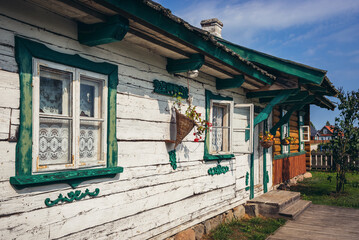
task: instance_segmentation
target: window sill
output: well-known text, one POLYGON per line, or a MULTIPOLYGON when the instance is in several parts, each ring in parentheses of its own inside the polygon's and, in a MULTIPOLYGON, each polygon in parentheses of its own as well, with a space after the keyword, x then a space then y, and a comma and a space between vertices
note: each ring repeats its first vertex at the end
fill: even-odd
POLYGON ((204 155, 204 160, 208 161, 215 160, 222 160, 234 158, 234 154, 230 154, 218 155, 206 154, 208 155, 204 155))
POLYGON ((301 152, 289 153, 283 154, 274 156, 274 160, 286 158, 290 157, 297 156, 301 155, 306 154, 306 151, 299 151, 301 152))
POLYGON ((113 167, 111 168, 91 169, 61 172, 42 174, 26 176, 18 176, 10 177, 10 183, 17 189, 22 189, 27 187, 40 186, 49 184, 60 183, 65 183, 69 184, 72 188, 76 188, 82 181, 98 178, 103 178, 107 177, 111 178, 116 176, 116 174, 124 172, 122 167, 113 167))

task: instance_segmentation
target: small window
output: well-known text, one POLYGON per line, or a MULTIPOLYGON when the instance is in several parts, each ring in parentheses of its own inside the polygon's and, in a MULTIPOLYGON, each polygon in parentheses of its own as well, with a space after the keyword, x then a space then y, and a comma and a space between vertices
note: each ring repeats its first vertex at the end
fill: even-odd
POLYGON ((106 143, 107 123, 106 119, 107 113, 107 76, 100 74, 42 60, 34 59, 33 87, 33 172, 56 171, 68 169, 73 169, 102 166, 106 166, 106 143))
POLYGON ((301 132, 300 130, 301 136, 301 142, 306 142, 310 141, 310 127, 306 125, 307 126, 301 126, 300 128, 301 132))
MULTIPOLYGON (((289 137, 290 134, 289 129, 289 124, 288 122, 282 125, 282 132, 281 139, 284 139, 285 137, 289 137)), ((282 154, 290 153, 289 152, 289 145, 281 145, 282 147, 282 154)), ((282 110, 282 117, 286 115, 285 114, 288 112, 286 110, 282 110)))
POLYGON ((231 153, 231 124, 232 126, 231 119, 231 115, 232 101, 225 101, 211 100, 211 119, 212 125, 210 137, 210 154, 226 154, 231 153))

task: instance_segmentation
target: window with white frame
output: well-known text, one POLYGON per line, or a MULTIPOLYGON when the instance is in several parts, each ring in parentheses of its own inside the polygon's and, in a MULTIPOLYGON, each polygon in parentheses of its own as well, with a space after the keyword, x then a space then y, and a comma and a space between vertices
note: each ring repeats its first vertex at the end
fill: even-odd
POLYGON ((233 106, 232 101, 216 100, 211 100, 211 105, 210 109, 212 126, 210 136, 210 154, 226 154, 231 153, 232 135, 232 110, 233 106))
POLYGON ((107 134, 107 76, 100 74, 38 59, 34 59, 33 88, 33 172, 56 171, 83 168, 106 166, 106 160, 107 148, 106 144, 107 134))
MULTIPOLYGON (((290 132, 289 131, 289 122, 288 122, 282 125, 282 132, 281 139, 284 139, 285 137, 289 137, 290 132)), ((282 147, 282 154, 290 153, 289 152, 289 145, 281 145, 282 147)), ((285 114, 288 112, 286 110, 282 110, 282 117, 286 115, 285 114)))

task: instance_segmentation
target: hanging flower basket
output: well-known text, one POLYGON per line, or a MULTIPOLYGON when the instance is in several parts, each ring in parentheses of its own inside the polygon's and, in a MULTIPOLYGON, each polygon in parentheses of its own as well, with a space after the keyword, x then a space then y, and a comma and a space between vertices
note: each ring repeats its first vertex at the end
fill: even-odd
POLYGON ((281 145, 286 145, 284 146, 289 145, 290 145, 291 141, 287 139, 282 139, 281 141, 281 145))
POLYGON ((285 136, 286 137, 281 140, 281 145, 289 145, 296 142, 296 139, 294 137, 288 136, 289 137, 285 136))
POLYGON ((260 143, 263 148, 268 148, 272 147, 274 143, 273 138, 274 140, 274 136, 267 131, 264 134, 263 136, 263 133, 260 133, 259 135, 260 143))
POLYGON ((272 147, 274 143, 274 141, 260 141, 260 143, 262 147, 267 149, 268 148, 272 147))
POLYGON ((176 148, 182 141, 191 131, 194 127, 195 126, 197 125, 196 122, 185 115, 180 113, 177 109, 175 109, 176 115, 176 137, 175 144, 174 148, 176 148))

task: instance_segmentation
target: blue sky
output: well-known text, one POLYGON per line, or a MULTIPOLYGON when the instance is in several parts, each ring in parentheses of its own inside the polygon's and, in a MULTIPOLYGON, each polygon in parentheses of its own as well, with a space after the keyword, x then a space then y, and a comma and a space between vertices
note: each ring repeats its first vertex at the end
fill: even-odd
MULTIPOLYGON (((201 20, 215 17, 222 21, 224 25, 222 32, 222 37, 237 44, 283 58, 288 59, 328 71, 327 75, 337 88, 342 87, 346 91, 359 90, 359 0, 303 0, 299 1, 279 0, 195 0, 183 0, 179 1, 169 0, 157 0, 160 4, 169 9, 176 15, 198 27, 201 20)), ((311 105, 311 119, 317 129, 325 125, 327 120, 334 124, 334 118, 338 115, 338 111, 330 111, 311 105)), ((337 101, 333 97, 332 101, 337 101)))

